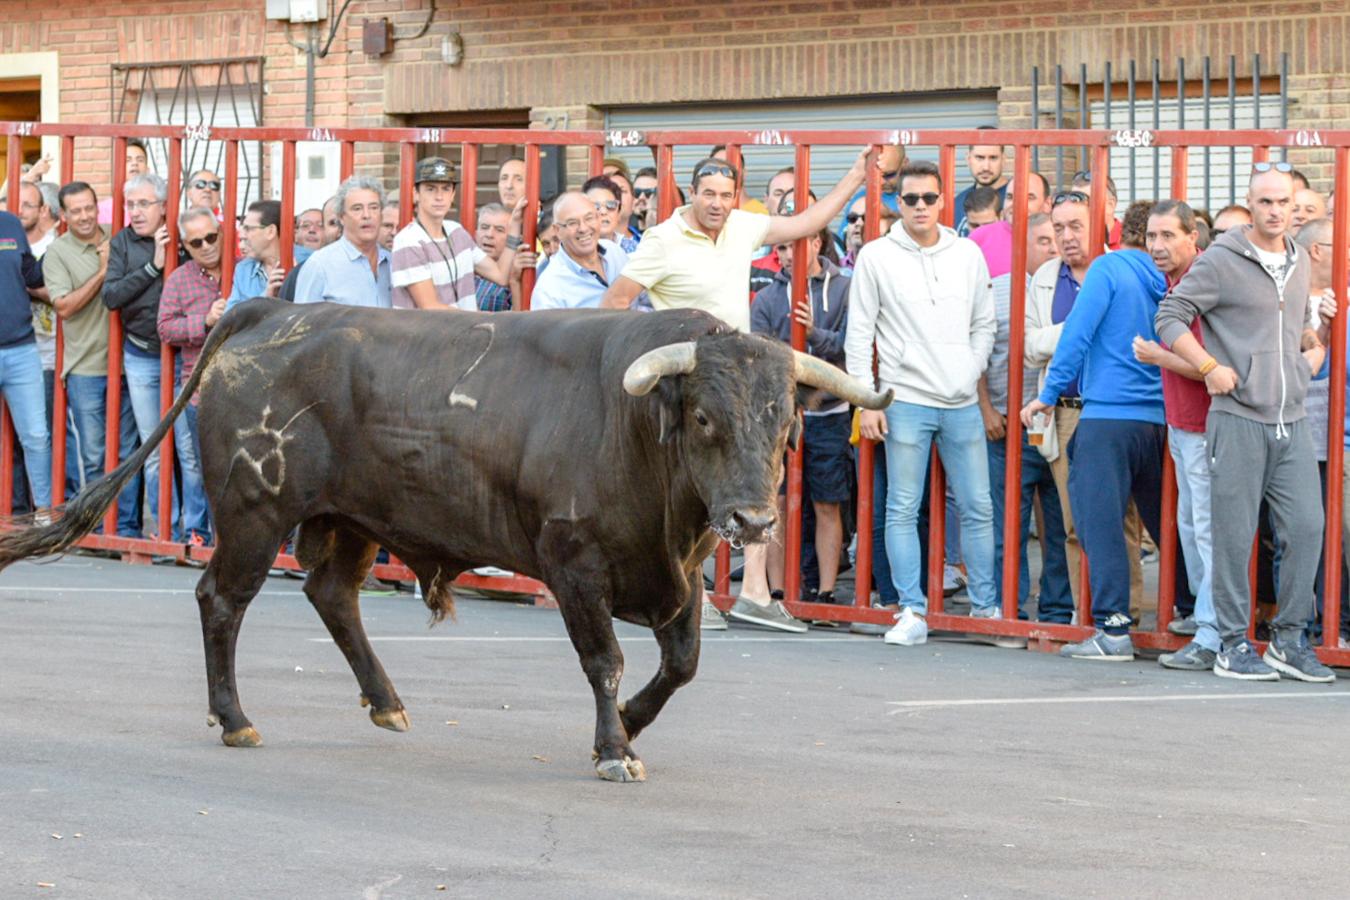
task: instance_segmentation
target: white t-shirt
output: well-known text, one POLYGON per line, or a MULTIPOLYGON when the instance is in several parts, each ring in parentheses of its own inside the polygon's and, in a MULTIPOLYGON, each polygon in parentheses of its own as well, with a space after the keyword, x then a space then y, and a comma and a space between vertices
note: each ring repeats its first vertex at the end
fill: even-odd
MULTIPOLYGON (((54 370, 56 349, 55 334, 55 315, 53 307, 49 304, 34 300, 31 304, 36 343, 38 348, 43 370, 54 370)), ((40 239, 29 246, 34 258, 40 260, 47 249, 58 236, 58 229, 53 227, 40 239)))
POLYGON ((434 239, 415 218, 395 235, 392 248, 392 304, 394 308, 416 308, 407 286, 430 279, 440 301, 446 305, 472 311, 478 310, 475 291, 475 265, 488 256, 458 222, 446 219, 442 224, 443 234, 434 239))
POLYGON ((1282 295, 1293 267, 1286 251, 1274 252, 1263 250, 1253 245, 1253 249, 1257 255, 1258 260, 1266 271, 1276 283, 1277 289, 1282 295))

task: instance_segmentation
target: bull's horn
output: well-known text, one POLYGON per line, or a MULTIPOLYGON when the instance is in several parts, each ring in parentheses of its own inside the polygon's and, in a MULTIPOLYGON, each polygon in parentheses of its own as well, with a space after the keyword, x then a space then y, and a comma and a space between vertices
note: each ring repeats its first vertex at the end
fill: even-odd
POLYGON ((795 364, 795 379, 799 382, 824 390, 854 405, 871 410, 881 410, 889 406, 893 398, 893 390, 880 393, 868 389, 857 380, 838 367, 803 352, 794 350, 795 364))
POLYGON ((623 385, 626 392, 634 396, 642 396, 648 394, 663 376, 692 373, 696 363, 696 348, 694 342, 682 342, 663 346, 645 353, 629 366, 623 378, 623 385))

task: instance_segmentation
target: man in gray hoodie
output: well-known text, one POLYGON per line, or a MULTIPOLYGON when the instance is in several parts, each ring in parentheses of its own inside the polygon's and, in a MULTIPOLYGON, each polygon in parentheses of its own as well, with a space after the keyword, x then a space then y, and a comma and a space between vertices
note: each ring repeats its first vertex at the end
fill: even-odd
POLYGON ((1331 682, 1336 678, 1311 650, 1304 630, 1313 613, 1313 589, 1323 529, 1317 465, 1303 403, 1312 372, 1320 369, 1326 352, 1309 324, 1309 259, 1287 235, 1295 190, 1288 163, 1256 163, 1247 196, 1254 223, 1227 231, 1214 242, 1160 304, 1155 323, 1160 339, 1200 372, 1213 399, 1205 427, 1211 474, 1214 603, 1222 645, 1212 669, 1219 676, 1248 680, 1278 680, 1281 675, 1304 681, 1331 682), (1261 658, 1247 640, 1250 600, 1247 571, 1262 498, 1268 501, 1280 545, 1281 573, 1273 639, 1261 658), (1190 334, 1189 324, 1199 315, 1204 346, 1190 334))
POLYGON ((862 411, 859 422, 861 436, 873 440, 885 439, 887 478, 885 542, 902 608, 885 642, 908 646, 927 642, 926 599, 919 581, 920 559, 917 518, 930 452, 934 442, 956 498, 973 616, 1001 618, 995 594, 992 506, 983 419, 977 401, 977 383, 986 368, 996 333, 992 286, 980 247, 938 223, 944 204, 940 173, 933 163, 912 162, 900 174, 901 219, 885 237, 861 248, 851 284, 846 349, 847 370, 865 384, 873 384, 873 344, 879 359, 880 384, 895 390, 895 402, 884 412, 862 411))

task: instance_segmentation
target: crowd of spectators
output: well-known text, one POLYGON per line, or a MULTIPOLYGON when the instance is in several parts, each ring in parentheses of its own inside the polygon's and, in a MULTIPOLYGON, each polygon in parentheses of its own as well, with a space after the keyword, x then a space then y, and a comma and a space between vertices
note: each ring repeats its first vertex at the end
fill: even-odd
MULTIPOLYGON (((848 568, 858 482, 854 448, 861 439, 877 441, 873 535, 874 604, 893 611, 895 625, 877 629, 891 645, 925 643, 929 450, 935 446, 948 480, 948 583, 967 592, 972 617, 1001 619, 1007 434, 1022 433, 1019 616, 1054 623, 1076 622, 1082 553, 1089 555, 1093 636, 1063 649, 1067 657, 1100 660, 1133 659, 1131 637, 1145 604, 1141 558, 1159 537, 1164 453, 1176 464, 1180 550, 1172 631, 1192 641, 1161 664, 1244 679, 1332 679, 1309 649, 1322 624, 1321 536, 1329 404, 1324 349, 1333 315, 1330 201, 1284 163, 1254 165, 1245 202, 1210 215, 1175 199, 1135 203, 1095 234, 1090 224, 1091 172, 1077 172, 1058 193, 1040 172, 1015 187, 1004 171, 1005 147, 971 146, 965 160, 970 182, 952 201, 938 169, 892 145, 871 159, 881 182, 878 238, 865 241, 867 153, 828 194, 799 206, 792 167, 772 173, 758 198, 720 146, 696 165, 673 216, 659 220, 657 171, 606 158, 600 174, 541 203, 534 246, 524 245, 527 166, 516 156, 500 164, 496 200, 479 208, 472 233, 452 217, 460 178, 453 161, 428 156, 413 168, 413 219, 399 228, 399 207, 374 177, 352 175, 323 206, 295 214, 291 269, 283 265, 281 203, 251 202, 237 225, 237 247, 222 242, 222 179, 208 168, 189 173, 177 198, 136 140, 128 141, 124 228, 110 234, 111 205, 86 182, 46 183, 44 160, 18 183, 20 215, 0 213, 0 383, 17 431, 15 505, 45 515, 52 502, 50 433, 55 378, 63 378, 68 399, 66 495, 76 494, 100 476, 105 464, 109 353, 122 354, 119 451, 127 457, 159 422, 161 343, 176 349, 175 392, 188 379, 209 330, 230 307, 262 297, 374 307, 497 312, 524 308, 524 273, 535 272, 532 309, 704 308, 736 328, 789 342, 794 324, 805 330, 807 351, 897 395, 885 412, 856 411, 828 396, 804 413, 804 599, 836 603, 840 569, 848 568), (1008 396, 1015 189, 1027 194, 1023 391, 1008 396), (1267 560, 1270 648, 1259 658, 1247 640, 1247 550, 1258 526, 1267 560), (114 313, 122 322, 123 346, 109 347, 108 323, 114 313), (1035 541, 1041 548, 1036 591, 1026 550, 1035 541), (235 253, 231 290, 222 292, 224 254, 235 253), (180 204, 175 243, 166 228, 170 203, 180 204), (806 296, 793 296, 794 267, 805 269, 806 296), (62 371, 55 372, 57 318, 62 322, 62 371)), ((174 429, 173 538, 202 546, 213 540, 198 458, 195 405, 174 429)), ((733 620, 794 632, 808 629, 782 606, 782 543, 748 549, 733 620)), ((139 537, 159 515, 158 460, 154 454, 118 500, 118 534, 139 537)), ((704 601, 703 628, 726 628, 726 618, 704 601)), ((1115 184, 1105 178, 1106 209, 1117 208, 1115 184)))

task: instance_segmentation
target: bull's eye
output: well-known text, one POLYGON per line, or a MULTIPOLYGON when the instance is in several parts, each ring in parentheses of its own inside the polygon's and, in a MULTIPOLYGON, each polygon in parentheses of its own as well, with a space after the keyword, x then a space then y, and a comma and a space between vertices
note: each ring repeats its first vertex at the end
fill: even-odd
POLYGON ((710 425, 709 420, 705 414, 700 410, 695 410, 695 417, 696 421, 700 427, 706 428, 710 425))

